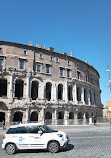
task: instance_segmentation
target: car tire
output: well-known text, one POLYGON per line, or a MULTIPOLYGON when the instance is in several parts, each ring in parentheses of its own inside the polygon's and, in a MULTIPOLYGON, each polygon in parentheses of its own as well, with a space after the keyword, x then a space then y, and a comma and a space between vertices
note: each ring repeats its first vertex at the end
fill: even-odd
POLYGON ((7 144, 6 149, 6 153, 10 155, 17 153, 16 152, 16 145, 12 143, 8 143, 10 144, 7 144))
POLYGON ((52 153, 57 153, 59 151, 60 147, 59 143, 55 141, 51 141, 48 145, 48 151, 52 153))

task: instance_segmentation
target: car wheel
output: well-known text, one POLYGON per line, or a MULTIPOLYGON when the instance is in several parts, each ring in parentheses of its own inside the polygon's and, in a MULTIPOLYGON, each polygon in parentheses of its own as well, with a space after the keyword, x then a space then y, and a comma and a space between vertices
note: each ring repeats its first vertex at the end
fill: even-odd
POLYGON ((57 153, 58 152, 60 147, 59 148, 59 143, 55 141, 53 141, 49 143, 48 146, 48 151, 50 151, 52 153, 57 153))
POLYGON ((9 143, 6 147, 6 153, 10 155, 14 154, 15 152, 16 154, 16 148, 15 144, 10 143, 10 145, 9 143))

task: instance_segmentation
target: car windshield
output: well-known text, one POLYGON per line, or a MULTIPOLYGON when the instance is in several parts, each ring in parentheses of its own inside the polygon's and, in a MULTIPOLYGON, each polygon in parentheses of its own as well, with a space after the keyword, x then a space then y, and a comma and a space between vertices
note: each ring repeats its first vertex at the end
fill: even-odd
POLYGON ((44 125, 40 125, 42 126, 39 126, 40 130, 41 130, 45 133, 51 133, 55 131, 50 128, 44 125))

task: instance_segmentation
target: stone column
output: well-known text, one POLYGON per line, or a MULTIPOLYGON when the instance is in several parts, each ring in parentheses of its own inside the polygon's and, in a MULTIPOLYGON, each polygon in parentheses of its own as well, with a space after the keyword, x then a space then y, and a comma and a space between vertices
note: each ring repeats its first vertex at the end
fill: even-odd
POLYGON ((64 125, 68 125, 68 114, 69 114, 67 110, 65 110, 64 113, 64 125))
POLYGON ((5 114, 5 128, 9 128, 11 124, 11 110, 8 110, 5 114))
POLYGON ((7 97, 12 100, 12 95, 13 91, 12 93, 13 89, 13 77, 14 76, 10 75, 7 82, 7 97))
POLYGON ((44 94, 45 88, 43 83, 40 83, 38 96, 41 100, 44 100, 44 94))
POLYGON ((72 91, 73 103, 75 100, 75 87, 73 86, 72 91))
POLYGON ((81 100, 83 104, 84 105, 85 105, 84 96, 84 87, 81 87, 81 100))
POLYGON ((27 123, 29 120, 29 109, 27 107, 26 111, 26 115, 25 120, 27 123))
POLYGON ((52 114, 52 125, 57 125, 57 110, 56 108, 52 114))
POLYGON ((74 91, 75 95, 74 93, 75 98, 74 96, 75 100, 75 104, 77 104, 77 84, 75 82, 74 91))
POLYGON ((83 119, 83 125, 86 124, 86 116, 84 112, 83 119))
POLYGON ((77 113, 75 113, 74 116, 74 124, 77 125, 78 124, 77 113))
POLYGON ((26 99, 27 99, 31 98, 29 96, 30 85, 29 82, 29 76, 27 76, 26 79, 25 91, 26 95, 26 99))
POLYGON ((57 102, 57 92, 56 83, 53 83, 52 86, 52 90, 51 97, 54 102, 57 102))
POLYGON ((63 92, 63 99, 67 104, 68 102, 68 82, 66 81, 64 85, 63 92))
POLYGON ((44 123, 45 119, 44 112, 44 108, 42 108, 40 112, 39 119, 38 121, 42 123, 44 123))

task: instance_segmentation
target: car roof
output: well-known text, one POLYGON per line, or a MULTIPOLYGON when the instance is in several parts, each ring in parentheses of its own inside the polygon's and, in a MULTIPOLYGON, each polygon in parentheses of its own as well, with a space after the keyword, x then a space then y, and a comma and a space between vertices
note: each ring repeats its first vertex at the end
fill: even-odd
POLYGON ((24 123, 26 124, 18 123, 20 124, 12 125, 11 124, 10 128, 15 128, 25 126, 32 126, 45 125, 42 123, 24 123))

